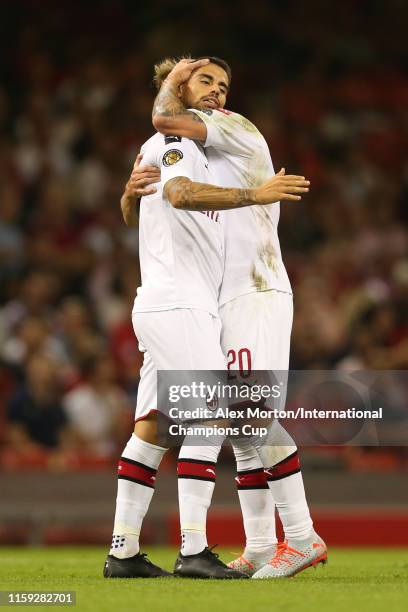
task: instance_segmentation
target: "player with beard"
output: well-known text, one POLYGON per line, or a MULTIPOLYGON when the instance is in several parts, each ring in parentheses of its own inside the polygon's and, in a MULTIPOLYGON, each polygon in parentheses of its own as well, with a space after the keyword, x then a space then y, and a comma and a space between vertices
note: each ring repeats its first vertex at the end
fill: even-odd
MULTIPOLYGON (((252 207, 224 212, 221 217, 225 235, 225 267, 219 302, 222 325, 222 347, 229 360, 230 369, 238 368, 243 358, 253 370, 288 370, 293 309, 291 288, 282 259, 278 238, 279 202, 266 207, 252 207)), ((306 500, 297 450, 293 441, 276 421, 269 432, 268 444, 256 448, 248 443, 232 442, 238 466, 237 482, 247 539, 245 551, 231 566, 260 578, 290 576, 327 559, 327 549, 320 537, 315 533, 306 500), (286 542, 277 546, 273 516, 273 499, 276 504, 285 532, 286 542)), ((253 124, 240 115, 223 110, 230 82, 230 72, 227 64, 217 58, 210 58, 210 63, 194 70, 190 60, 167 60, 156 69, 156 82, 161 86, 153 108, 153 125, 162 133, 196 140, 204 146, 209 165, 211 181, 228 187, 255 188, 274 172, 269 150, 262 136, 253 124), (200 82, 200 97, 195 87, 200 82)), ((189 181, 179 177, 173 181, 181 193, 188 194, 192 187, 189 181)), ((187 202, 183 206, 186 210, 191 207, 187 202)))
MULTIPOLYGON (((139 247, 142 281, 135 300, 132 319, 144 358, 137 400, 135 429, 122 455, 118 468, 118 493, 111 550, 105 563, 104 577, 156 577, 168 575, 139 552, 139 533, 153 494, 157 470, 166 449, 157 444, 157 394, 156 383, 158 370, 225 370, 226 364, 220 345, 221 324, 218 315, 218 298, 224 269, 224 237, 217 210, 274 202, 280 199, 300 199, 297 194, 308 190, 303 177, 274 176, 255 189, 220 188, 210 184, 207 160, 201 145, 189 139, 157 133, 142 146, 142 153, 147 164, 161 168, 161 182, 156 191, 142 198, 140 210, 139 247), (180 189, 179 178, 188 183, 188 190, 180 189), (190 210, 180 210, 188 206, 190 210)), ((204 437, 193 445, 187 436, 181 448, 178 463, 180 516, 182 532, 182 548, 175 567, 175 575, 209 578, 246 578, 238 569, 226 567, 207 546, 206 531, 206 518, 214 487, 217 457, 223 440, 210 442, 204 437)), ((132 179, 128 184, 121 203, 126 217, 126 203, 132 196, 132 179)), ((208 59, 192 63, 192 69, 209 64, 208 59)), ((197 90, 202 97, 205 87, 198 85, 197 90)), ((184 103, 189 104, 190 100, 187 89, 184 103)))

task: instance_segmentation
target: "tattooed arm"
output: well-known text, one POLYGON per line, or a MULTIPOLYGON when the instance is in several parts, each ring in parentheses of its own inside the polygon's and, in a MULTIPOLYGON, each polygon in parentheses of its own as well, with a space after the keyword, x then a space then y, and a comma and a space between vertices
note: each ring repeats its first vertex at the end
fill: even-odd
POLYGON ((185 210, 199 211, 218 210, 223 210, 245 206, 248 206, 254 203, 251 192, 256 190, 231 188, 222 188, 203 183, 193 182, 189 179, 185 177, 176 177, 168 181, 165 185, 163 193, 174 208, 185 210))
POLYGON ((155 100, 153 110, 153 124, 156 130, 165 135, 173 135, 197 140, 204 143, 207 136, 207 129, 203 121, 194 113, 186 109, 177 95, 178 87, 176 83, 168 78, 163 84, 155 100))
POLYGON ((172 71, 163 83, 157 96, 154 103, 152 117, 153 124, 156 130, 163 134, 172 135, 198 140, 204 144, 207 136, 207 129, 204 123, 196 114, 191 112, 186 109, 178 95, 180 85, 187 80, 193 71, 208 62, 207 60, 200 60, 196 62, 190 62, 186 60, 182 60, 172 71))
POLYGON ((194 182, 185 177, 176 177, 166 182, 163 193, 170 203, 177 209, 197 211, 218 210, 225 210, 249 206, 255 204, 261 205, 273 203, 282 200, 290 200, 297 201, 301 199, 301 193, 309 192, 308 183, 302 176, 291 175, 285 176, 283 168, 278 174, 274 176, 259 187, 254 189, 223 188, 203 183, 194 182))

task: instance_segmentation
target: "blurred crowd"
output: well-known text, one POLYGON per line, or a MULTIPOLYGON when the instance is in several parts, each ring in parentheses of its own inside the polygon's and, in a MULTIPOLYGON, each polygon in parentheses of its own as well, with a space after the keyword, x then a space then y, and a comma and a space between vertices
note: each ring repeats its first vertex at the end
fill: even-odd
POLYGON ((379 2, 345 2, 335 10, 321 0, 306 3, 255 1, 249 5, 242 0, 213 4, 195 2, 195 15, 182 0, 142 8, 125 1, 103 0, 97 8, 61 3, 28 1, 17 3, 6 2, 9 21, 1 36, 8 52, 0 61, 0 446, 3 467, 12 467, 27 459, 37 465, 73 465, 79 460, 105 463, 116 457, 131 428, 141 359, 129 317, 139 277, 137 231, 126 229, 120 214, 119 199, 141 144, 152 134, 150 115, 154 94, 151 77, 153 63, 167 55, 212 53, 230 61, 233 73, 231 97, 226 106, 248 116, 268 140, 275 166, 310 178, 312 190, 300 205, 282 205, 280 232, 283 254, 294 289, 295 305, 291 368, 404 369, 408 368, 408 81, 404 72, 403 2, 392 0, 387 16, 394 35, 390 41, 379 2))

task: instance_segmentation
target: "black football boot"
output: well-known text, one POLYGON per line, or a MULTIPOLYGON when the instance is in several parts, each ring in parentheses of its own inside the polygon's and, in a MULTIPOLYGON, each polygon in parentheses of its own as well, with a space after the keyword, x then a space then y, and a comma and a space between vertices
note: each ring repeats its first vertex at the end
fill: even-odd
POLYGON ((206 547, 202 552, 194 555, 184 556, 180 552, 175 564, 174 575, 180 577, 198 578, 207 579, 249 579, 248 575, 234 569, 230 568, 220 560, 218 554, 214 553, 210 548, 206 547))
POLYGON ((120 559, 112 555, 108 555, 104 565, 103 574, 104 578, 156 578, 173 576, 172 574, 155 565, 148 559, 146 554, 137 553, 135 556, 128 558, 120 559))

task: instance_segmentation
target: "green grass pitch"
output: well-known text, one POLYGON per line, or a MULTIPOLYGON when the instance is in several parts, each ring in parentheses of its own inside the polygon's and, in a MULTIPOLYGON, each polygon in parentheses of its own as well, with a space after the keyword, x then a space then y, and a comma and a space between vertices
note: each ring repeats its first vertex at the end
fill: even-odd
MULTIPOLYGON (((195 611, 216 612, 264 611, 331 612, 389 612, 408 610, 408 549, 343 549, 329 550, 329 563, 325 567, 311 568, 292 579, 273 581, 216 581, 177 579, 137 580, 107 580, 102 577, 102 568, 106 552, 104 548, 88 547, 58 547, 54 548, 0 548, 0 590, 28 590, 43 591, 76 590, 77 597, 76 609, 82 611, 108 612, 147 611, 191 612, 195 611)), ((151 560, 171 570, 177 551, 167 548, 153 548, 148 550, 151 560)), ((226 550, 220 550, 221 558, 227 562, 234 556, 226 550)))

